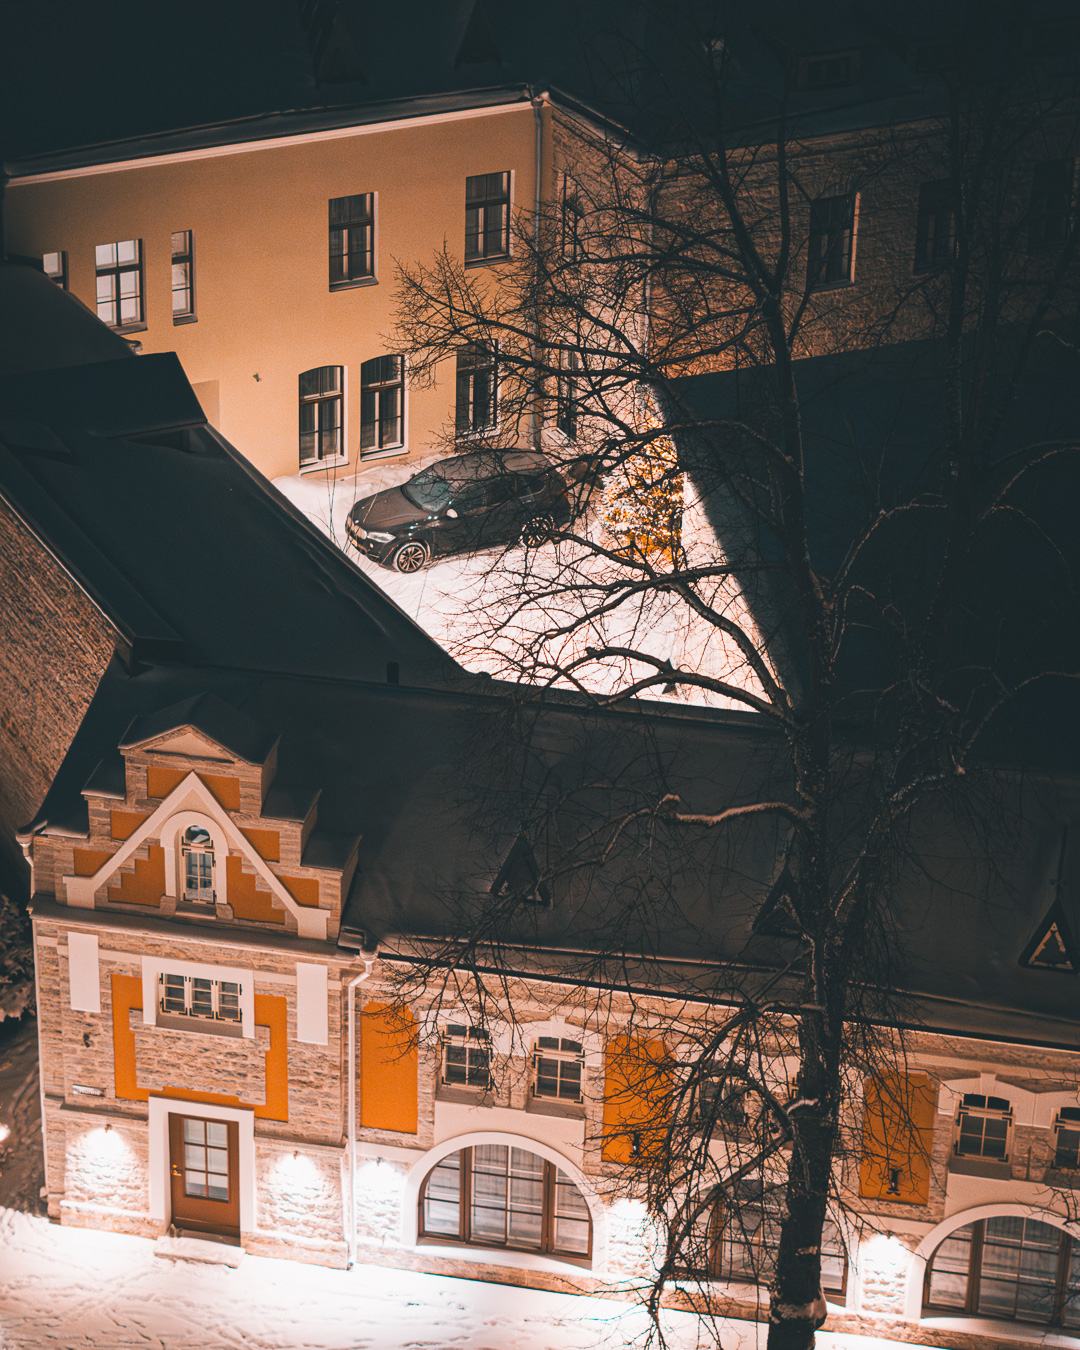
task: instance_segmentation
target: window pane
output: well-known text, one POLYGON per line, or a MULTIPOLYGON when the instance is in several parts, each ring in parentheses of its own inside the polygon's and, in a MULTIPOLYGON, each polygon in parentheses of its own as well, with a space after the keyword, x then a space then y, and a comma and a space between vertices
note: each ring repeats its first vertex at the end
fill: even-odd
POLYGON ((204 1144, 206 1139, 205 1132, 205 1121, 184 1118, 184 1138, 185 1142, 204 1144))
POLYGON ((138 241, 134 240, 126 240, 116 244, 116 252, 117 262, 121 264, 130 263, 138 262, 138 241))

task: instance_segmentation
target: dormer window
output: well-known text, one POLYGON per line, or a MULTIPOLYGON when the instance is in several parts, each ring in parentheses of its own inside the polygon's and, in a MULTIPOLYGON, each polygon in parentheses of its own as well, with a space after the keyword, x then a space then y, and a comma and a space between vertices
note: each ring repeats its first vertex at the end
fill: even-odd
POLYGON ((853 86, 859 81, 861 66, 861 52, 855 50, 822 54, 805 59, 800 70, 800 87, 808 91, 815 91, 853 86))
POLYGON ((954 1147, 955 1156, 979 1158, 1003 1162, 1008 1161, 1008 1136, 1012 1118, 1011 1106, 1007 1099, 979 1094, 964 1094, 957 1119, 958 1131, 954 1147))
POLYGON ((207 830, 199 826, 192 826, 185 831, 181 846, 183 883, 183 899, 187 902, 210 905, 215 904, 214 875, 215 859, 212 839, 207 830))

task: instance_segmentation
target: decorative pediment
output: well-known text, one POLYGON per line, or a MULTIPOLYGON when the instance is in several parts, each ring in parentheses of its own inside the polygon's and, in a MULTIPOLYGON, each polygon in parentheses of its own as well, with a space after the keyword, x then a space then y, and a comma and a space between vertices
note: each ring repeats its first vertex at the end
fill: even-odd
POLYGON ((251 765, 264 765, 272 754, 278 738, 266 728, 214 694, 205 693, 134 720, 119 747, 122 752, 137 751, 241 762, 251 765))
POLYGON ((62 877, 66 902, 76 907, 94 908, 96 892, 114 877, 144 843, 156 844, 164 853, 164 892, 174 896, 177 891, 175 848, 178 830, 196 819, 207 828, 222 856, 229 854, 241 858, 278 905, 295 919, 299 936, 321 940, 327 937, 327 910, 298 903, 288 889, 260 855, 251 841, 196 773, 190 772, 169 792, 158 808, 148 815, 115 852, 104 859, 91 875, 62 877))
POLYGON ((188 727, 142 743, 138 748, 159 755, 172 755, 209 760, 224 764, 233 764, 237 759, 223 746, 202 734, 192 727, 188 727))

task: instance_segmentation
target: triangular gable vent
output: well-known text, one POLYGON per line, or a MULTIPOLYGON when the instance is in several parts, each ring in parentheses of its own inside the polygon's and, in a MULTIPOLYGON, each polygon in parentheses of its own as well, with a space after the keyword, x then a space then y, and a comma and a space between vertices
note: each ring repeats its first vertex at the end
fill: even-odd
POLYGON ((1056 900, 1020 957, 1020 965, 1029 968, 1075 974, 1080 970, 1080 959, 1071 930, 1060 903, 1056 900))
POLYGON ((547 882, 541 879, 541 873, 532 847, 523 832, 517 837, 509 852, 492 885, 490 893, 499 898, 514 898, 521 903, 550 906, 552 902, 552 892, 547 882))

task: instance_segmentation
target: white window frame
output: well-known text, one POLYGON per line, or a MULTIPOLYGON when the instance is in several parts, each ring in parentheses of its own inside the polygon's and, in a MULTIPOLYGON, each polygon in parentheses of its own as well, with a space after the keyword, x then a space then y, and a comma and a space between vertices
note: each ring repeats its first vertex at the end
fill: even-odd
MULTIPOLYGON (((576 1038, 558 1036, 539 1035, 534 1038, 530 1069, 530 1097, 539 1101, 569 1105, 582 1105, 584 1100, 585 1054, 584 1043, 576 1038), (558 1063, 576 1063, 580 1068, 577 1096, 567 1096, 558 1091, 553 1094, 539 1091, 539 1072, 541 1059, 558 1063), (540 1039, 559 1039, 559 1048, 541 1048, 540 1039), (565 1047, 566 1042, 580 1046, 576 1052, 565 1047)), ((561 1069, 557 1071, 558 1083, 562 1084, 562 1073, 561 1069)))
MULTIPOLYGON (((249 1040, 255 1038, 254 987, 254 973, 251 969, 176 960, 167 957, 143 956, 142 962, 143 1023, 148 1026, 158 1026, 159 1015, 172 1019, 176 1014, 161 1014, 159 999, 161 976, 166 975, 203 979, 219 984, 225 982, 239 984, 240 1021, 241 1035, 249 1040)), ((213 1020, 192 1015, 183 1017, 193 1032, 206 1031, 217 1035, 217 1028, 237 1026, 236 1022, 213 1020)))
POLYGON ((254 1142, 254 1109, 222 1106, 170 1097, 166 1098, 150 1096, 148 1104, 149 1180, 149 1214, 152 1219, 165 1223, 171 1220, 170 1150, 169 1143, 169 1115, 178 1114, 215 1121, 234 1122, 238 1124, 238 1179, 241 1234, 253 1232, 256 1227, 255 1149, 254 1142))
POLYGON ((219 854, 215 848, 213 837, 205 826, 191 824, 178 835, 180 854, 179 883, 182 901, 204 907, 217 905, 218 862, 219 854), (189 858, 210 856, 210 875, 209 900, 203 897, 204 888, 196 887, 196 895, 189 894, 188 869, 189 858), (206 843, 188 840, 187 836, 190 830, 203 829, 209 837, 206 843))
POLYGON ((240 1007, 241 982, 178 974, 170 969, 158 973, 158 1018, 177 1019, 190 1024, 193 1029, 206 1029, 207 1024, 220 1029, 231 1028, 242 1029, 242 1011, 240 1007), (208 985, 211 1002, 210 1013, 205 1013, 195 1010, 195 982, 208 985), (164 1006, 171 995, 167 985, 169 980, 181 982, 183 1007, 179 1009, 164 1006), (226 1015, 222 1010, 223 989, 226 985, 235 990, 235 1016, 226 1015))
POLYGON ((297 398, 298 434, 297 449, 300 475, 316 472, 348 464, 348 438, 349 434, 348 421, 349 392, 348 387, 348 366, 335 362, 329 362, 322 365, 309 367, 297 374, 297 398), (328 367, 333 367, 341 371, 340 391, 334 396, 340 400, 341 419, 340 430, 340 451, 339 455, 307 460, 300 459, 300 437, 303 433, 299 430, 300 408, 306 403, 317 403, 325 400, 327 396, 302 396, 299 391, 300 376, 328 367))
POLYGON ((491 1035, 487 1030, 467 1024, 450 1023, 442 1028, 440 1050, 440 1086, 448 1089, 484 1093, 491 1091, 493 1086, 492 1062, 494 1051, 491 1035), (448 1079, 448 1051, 452 1048, 464 1049, 466 1053, 465 1072, 466 1082, 453 1082, 448 1079), (483 1053, 487 1058, 486 1081, 482 1083, 468 1082, 471 1070, 469 1050, 483 1053))
POLYGON ((140 237, 95 245, 95 292, 96 312, 101 320, 118 332, 140 331, 146 328, 145 261, 143 241, 140 237), (125 320, 122 314, 122 303, 123 299, 121 277, 128 274, 135 274, 138 279, 138 314, 136 318, 125 320), (111 299, 101 300, 99 282, 105 276, 115 277, 115 293, 111 299), (125 245, 134 245, 135 261, 121 262, 118 250, 125 245), (101 304, 114 304, 116 322, 111 323, 101 315, 101 304), (103 263, 97 256, 102 249, 112 249, 112 259, 103 263))

